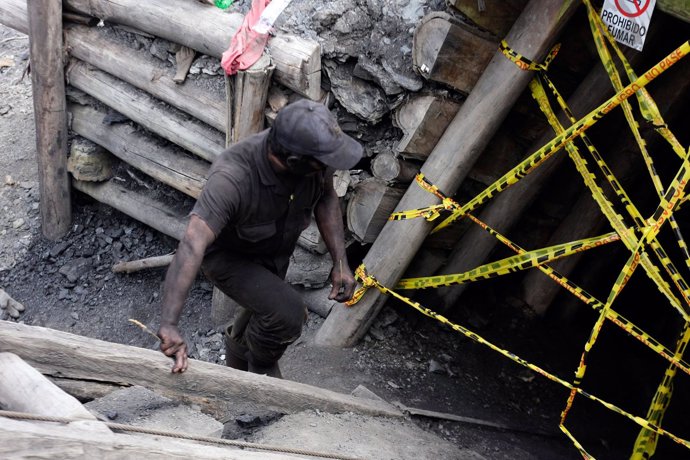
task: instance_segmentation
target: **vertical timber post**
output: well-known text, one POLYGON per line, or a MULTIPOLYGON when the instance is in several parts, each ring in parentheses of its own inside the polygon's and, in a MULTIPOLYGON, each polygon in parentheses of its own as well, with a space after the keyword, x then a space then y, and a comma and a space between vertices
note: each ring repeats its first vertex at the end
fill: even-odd
POLYGON ((28 0, 28 8, 31 70, 33 91, 38 171, 40 191, 40 207, 43 235, 49 239, 57 239, 67 233, 71 224, 71 208, 70 185, 67 169, 67 133, 65 87, 63 61, 62 0, 28 0))

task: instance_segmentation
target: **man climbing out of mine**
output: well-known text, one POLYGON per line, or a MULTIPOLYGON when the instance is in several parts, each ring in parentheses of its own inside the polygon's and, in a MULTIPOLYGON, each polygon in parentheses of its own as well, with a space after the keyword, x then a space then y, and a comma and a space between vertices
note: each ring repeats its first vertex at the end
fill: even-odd
POLYGON ((178 328, 178 321, 191 286, 199 270, 223 292, 244 307, 233 326, 228 327, 225 334, 227 364, 234 368, 280 377, 278 362, 288 345, 299 337, 306 312, 301 296, 284 281, 290 257, 300 234, 310 222, 312 211, 332 259, 330 299, 342 302, 351 298, 355 287, 355 280, 346 258, 342 217, 338 198, 333 187, 333 171, 354 168, 362 156, 362 148, 357 141, 342 132, 335 118, 324 105, 302 99, 285 107, 278 114, 272 127, 233 145, 216 159, 210 169, 207 182, 190 215, 190 221, 167 273, 163 288, 161 322, 158 334, 161 339, 161 352, 174 358, 173 373, 184 372, 188 365, 187 346, 178 328))

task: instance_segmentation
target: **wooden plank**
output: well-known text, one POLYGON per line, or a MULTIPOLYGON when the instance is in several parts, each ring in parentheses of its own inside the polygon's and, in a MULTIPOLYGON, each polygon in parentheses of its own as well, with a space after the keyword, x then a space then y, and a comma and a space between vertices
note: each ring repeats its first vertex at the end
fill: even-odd
MULTIPOLYGON (((422 171, 429 180, 450 196, 454 194, 520 94, 526 86, 532 75, 519 69, 499 53, 492 61, 423 166, 422 171)), ((388 221, 369 251, 363 262, 367 270, 385 286, 395 285, 432 228, 432 224, 422 219, 401 221, 388 221)), ((530 50, 528 58, 538 61, 545 55, 559 31, 579 4, 575 1, 556 2, 549 0, 531 0, 509 34, 509 42, 519 51, 530 50), (541 24, 537 29, 535 23, 541 24)), ((364 335, 386 301, 377 289, 370 289, 355 307, 347 308, 341 304, 335 306, 315 337, 315 343, 332 346, 352 346, 364 335)), ((415 184, 411 184, 396 210, 410 210, 438 203, 438 199, 415 184)))
POLYGON ((686 22, 690 24, 690 3, 686 0, 658 0, 657 2, 658 8, 662 11, 686 22))
POLYGON ((411 98, 394 111, 393 118, 395 125, 403 131, 403 136, 396 147, 396 151, 406 158, 413 158, 423 160, 427 158, 449 124, 460 108, 461 104, 450 99, 433 95, 418 95, 411 98))
POLYGON ((174 80, 174 71, 148 57, 148 52, 143 55, 118 42, 107 37, 98 30, 81 26, 71 26, 65 30, 66 45, 70 55, 122 80, 191 115, 223 133, 226 127, 225 103, 219 94, 189 79, 183 84, 177 84, 174 80))
POLYGON ((80 420, 96 420, 96 418, 73 397, 67 394, 14 353, 0 353, 0 406, 5 410, 28 413, 38 415, 73 418, 80 420))
POLYGON ((32 80, 40 197, 41 228, 44 236, 52 240, 60 238, 70 230, 72 216, 69 177, 67 170, 67 138, 68 138, 62 45, 62 2, 54 0, 35 0, 28 3, 31 70, 32 80))
POLYGON ((448 3, 475 24, 500 38, 504 37, 508 32, 520 14, 528 0, 483 0, 481 3, 476 0, 448 0, 448 3))
POLYGON ((56 458, 67 459, 78 459, 89 458, 111 460, 143 458, 151 460, 158 459, 163 460, 193 458, 197 459, 256 460, 296 460, 296 456, 265 451, 261 452, 223 446, 212 446, 207 444, 159 436, 137 436, 129 434, 95 432, 83 426, 63 425, 21 421, 0 417, 0 458, 26 458, 52 460, 56 458))
MULTIPOLYGON (((197 2, 188 0, 150 0, 143 2, 136 0, 66 0, 65 5, 70 9, 102 19, 108 22, 126 25, 191 48, 208 55, 220 58, 229 46, 232 37, 244 19, 242 15, 235 13, 226 13, 214 7, 201 5, 197 2)), ((267 50, 276 65, 275 80, 298 93, 315 100, 319 98, 321 69, 320 46, 316 41, 278 32, 268 43, 267 50)))
POLYGON ((172 209, 144 195, 128 190, 112 181, 101 183, 86 182, 73 180, 74 188, 90 196, 98 201, 108 205, 153 228, 167 235, 179 240, 183 237, 186 226, 186 210, 172 209))
POLYGON ((71 85, 83 91, 153 132, 211 163, 224 149, 225 137, 222 133, 178 112, 164 109, 156 99, 124 82, 104 72, 89 66, 83 62, 72 59, 66 73, 67 78, 71 85))
POLYGON ((271 77, 275 68, 269 56, 264 54, 253 66, 246 70, 238 72, 234 77, 232 96, 227 105, 229 112, 227 118, 232 121, 232 133, 228 141, 232 144, 248 136, 263 131, 265 118, 264 114, 269 88, 271 84, 271 77))
POLYGON ((498 48, 498 41, 482 35, 476 30, 459 21, 446 13, 440 12, 433 12, 424 17, 415 30, 413 41, 413 65, 424 78, 448 85, 464 93, 469 93, 472 89, 498 48))
POLYGON ((391 405, 377 401, 366 400, 295 382, 254 374, 191 359, 189 369, 183 374, 171 374, 171 360, 160 352, 88 338, 45 328, 0 321, 0 352, 15 353, 44 374, 72 378, 143 386, 153 390, 226 401, 231 398, 239 398, 259 404, 264 408, 293 413, 305 410, 320 410, 333 413, 349 411, 361 414, 402 417, 401 413, 391 405))
POLYGON ((102 110, 70 103, 69 110, 72 115, 72 130, 82 136, 103 147, 114 155, 150 176, 194 198, 198 198, 205 183, 205 176, 210 165, 204 161, 193 158, 168 146, 161 145, 154 139, 142 133, 134 127, 127 124, 118 124, 106 125, 101 122, 107 113, 102 110))
POLYGON ((27 0, 3 0, 0 4, 0 23, 6 26, 28 35, 29 31, 27 5, 27 0))

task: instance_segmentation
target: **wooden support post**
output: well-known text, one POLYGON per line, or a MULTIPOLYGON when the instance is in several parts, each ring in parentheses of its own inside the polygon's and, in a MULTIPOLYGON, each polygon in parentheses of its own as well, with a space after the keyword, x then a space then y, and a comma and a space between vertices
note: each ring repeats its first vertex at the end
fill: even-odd
MULTIPOLYGON (((422 168, 424 175, 447 194, 453 195, 514 103, 527 84, 532 75, 519 69, 498 51, 422 168)), ((433 225, 422 219, 401 221, 388 221, 363 262, 367 270, 385 286, 394 286, 416 253, 433 225)), ((531 0, 509 33, 507 40, 512 47, 530 59, 539 61, 545 54, 559 31, 580 3, 575 1, 555 2, 551 0, 531 0), (536 22, 541 27, 533 27, 536 22)), ((317 334, 316 343, 335 346, 352 346, 363 336, 385 302, 385 298, 375 289, 371 289, 355 307, 335 306, 317 334)), ((406 210, 427 206, 439 202, 436 197, 413 184, 404 195, 397 209, 406 210)))
POLYGON ((402 197, 405 189, 390 187, 384 182, 376 178, 371 178, 363 181, 355 186, 353 194, 348 203, 347 210, 347 225, 349 230, 358 241, 365 244, 373 243, 386 223, 388 218, 402 197))
POLYGON ((349 411, 364 415, 378 415, 402 418, 402 413, 391 405, 380 401, 367 400, 292 381, 272 378, 191 359, 189 369, 183 375, 170 373, 171 360, 158 351, 102 341, 41 327, 29 326, 0 320, 0 352, 8 352, 16 354, 45 375, 56 375, 67 378, 143 386, 183 400, 188 397, 206 398, 206 405, 224 406, 242 401, 260 404, 263 408, 292 413, 308 410, 318 410, 334 413, 349 411))
POLYGON ((69 179, 67 168, 67 136, 65 86, 64 82, 62 42, 62 2, 55 0, 28 0, 31 73, 32 77, 36 139, 40 192, 40 207, 43 235, 49 239, 58 239, 69 231, 71 224, 71 201, 69 179))
MULTIPOLYGON (((264 130, 265 121, 264 110, 266 106, 271 79, 275 68, 269 56, 264 53, 260 59, 248 69, 239 72, 233 76, 226 76, 226 108, 227 112, 226 143, 227 147, 246 137, 264 130)), ((226 327, 242 307, 218 288, 214 287, 213 291, 211 316, 214 327, 226 327)))

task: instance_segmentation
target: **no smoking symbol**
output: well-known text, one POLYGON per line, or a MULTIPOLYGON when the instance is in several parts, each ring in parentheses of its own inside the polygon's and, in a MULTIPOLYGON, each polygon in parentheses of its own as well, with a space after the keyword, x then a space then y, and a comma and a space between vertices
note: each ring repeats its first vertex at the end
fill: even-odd
POLYGON ((652 0, 615 0, 615 4, 618 10, 625 16, 631 18, 637 17, 641 15, 646 11, 650 4, 652 0))

